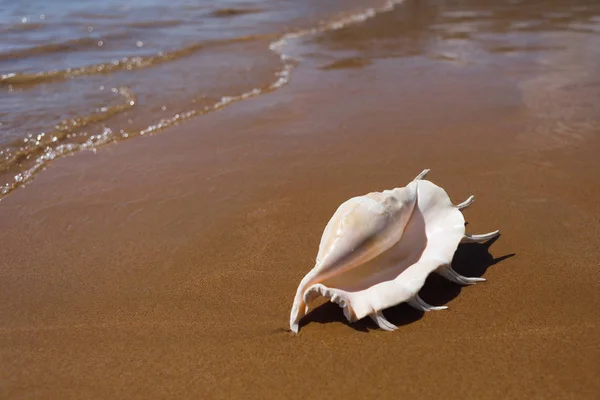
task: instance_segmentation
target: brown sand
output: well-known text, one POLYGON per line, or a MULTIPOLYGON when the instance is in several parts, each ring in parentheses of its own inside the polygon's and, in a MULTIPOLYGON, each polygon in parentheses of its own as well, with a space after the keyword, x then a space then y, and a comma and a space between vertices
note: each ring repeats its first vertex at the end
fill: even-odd
POLYGON ((197 118, 165 134, 106 147, 96 154, 84 153, 54 163, 31 184, 0 202, 0 399, 12 399, 357 398, 482 399, 497 398, 534 399, 600 398, 600 299, 598 238, 600 234, 600 142, 597 130, 582 136, 538 136, 529 128, 535 116, 522 105, 522 93, 487 73, 469 75, 393 66, 384 61, 360 68, 322 71, 307 63, 296 71, 292 83, 279 91, 197 118), (456 203, 475 193, 477 201, 466 213, 469 232, 481 233, 500 228, 503 234, 492 246, 472 245, 461 247, 453 264, 463 274, 484 275, 489 282, 465 288, 431 277, 422 296, 433 304, 448 304, 450 310, 423 315, 403 305, 385 312, 390 321, 401 326, 395 333, 383 332, 367 321, 346 325, 340 309, 327 303, 313 312, 297 337, 287 330, 292 297, 302 276, 312 267, 323 227, 339 203, 352 196, 405 184, 424 168, 432 168, 430 179, 445 188, 456 203))

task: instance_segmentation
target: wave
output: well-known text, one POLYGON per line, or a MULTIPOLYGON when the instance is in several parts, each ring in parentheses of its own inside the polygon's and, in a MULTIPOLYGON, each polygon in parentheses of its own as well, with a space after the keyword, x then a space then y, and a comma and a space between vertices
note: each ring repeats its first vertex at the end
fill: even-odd
POLYGON ((141 56, 125 57, 119 60, 114 60, 108 63, 101 63, 81 67, 58 70, 45 71, 34 73, 21 73, 15 72, 0 75, 0 86, 4 85, 23 86, 30 86, 75 78, 85 76, 107 74, 124 71, 130 71, 150 67, 189 56, 198 51, 205 48, 257 40, 267 40, 276 36, 272 34, 267 34, 263 35, 251 35, 226 39, 201 42, 169 52, 160 52, 154 55, 146 56, 141 56))
POLYGON ((85 49, 98 49, 98 42, 105 42, 108 40, 126 37, 124 33, 102 37, 87 37, 79 38, 57 43, 50 43, 24 49, 0 53, 0 61, 19 59, 34 55, 49 54, 85 49))
POLYGON ((232 17, 242 15, 257 13, 264 11, 257 8, 249 8, 245 9, 239 8, 221 8, 223 9, 218 9, 212 12, 212 15, 216 17, 232 17))
POLYGON ((156 20, 144 21, 129 23, 125 24, 125 26, 135 28, 159 28, 172 27, 179 26, 185 22, 182 20, 177 19, 175 20, 156 20))
POLYGON ((77 19, 77 20, 81 19, 86 20, 84 19, 93 20, 119 20, 124 17, 119 13, 112 13, 90 12, 85 12, 73 12, 68 14, 67 17, 71 19, 77 19))
POLYGON ((5 33, 18 32, 38 30, 44 28, 46 24, 42 23, 17 23, 19 24, 14 24, 3 27, 0 27, 0 33, 5 33))
MULTIPOLYGON (((388 12, 404 0, 396 0, 387 2, 379 8, 369 8, 361 12, 347 15, 341 15, 337 18, 313 28, 298 30, 280 35, 269 44, 269 49, 279 56, 282 66, 276 74, 276 79, 270 84, 262 88, 256 88, 240 94, 229 96, 223 96, 218 102, 200 109, 193 109, 168 118, 164 118, 136 132, 122 132, 115 134, 110 128, 105 127, 102 133, 90 137, 83 143, 65 143, 52 147, 47 145, 43 146, 41 141, 36 140, 35 152, 40 155, 36 158, 33 166, 15 176, 13 181, 0 186, 0 200, 16 189, 30 182, 38 172, 44 169, 51 161, 76 152, 86 150, 95 151, 100 146, 120 140, 157 133, 191 118, 224 108, 234 103, 275 91, 290 82, 292 72, 299 61, 285 51, 285 47, 292 41, 303 37, 340 29, 355 24, 360 23, 381 13, 388 12)), ((112 115, 126 110, 135 105, 135 98, 132 92, 123 88, 121 93, 127 99, 125 104, 117 106, 112 115)), ((74 120, 79 128, 88 124, 105 120, 103 112, 74 120)), ((65 138, 68 134, 69 125, 74 119, 61 122, 53 133, 65 138)), ((29 156, 24 153, 13 160, 8 167, 29 156)), ((255 40, 257 36, 248 36, 242 40, 255 40)), ((275 35, 260 35, 264 39, 275 35)))
POLYGON ((12 145, 19 148, 5 159, 0 161, 0 172, 5 171, 27 159, 40 153, 69 137, 73 132, 91 124, 104 121, 133 107, 136 103, 136 98, 134 93, 128 88, 114 88, 125 100, 125 102, 111 107, 102 107, 97 112, 84 116, 78 116, 60 121, 52 131, 29 136, 14 143, 12 145))

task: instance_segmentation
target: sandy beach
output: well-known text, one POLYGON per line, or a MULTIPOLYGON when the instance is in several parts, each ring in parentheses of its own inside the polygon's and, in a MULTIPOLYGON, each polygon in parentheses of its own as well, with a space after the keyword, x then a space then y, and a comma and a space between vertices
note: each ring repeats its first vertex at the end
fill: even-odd
POLYGON ((537 46, 563 46, 544 55, 521 49, 491 52, 486 59, 465 48, 454 53, 431 46, 432 7, 410 4, 362 24, 289 45, 300 61, 289 84, 278 90, 187 121, 160 134, 101 147, 97 152, 83 152, 55 161, 27 185, 0 201, 0 399, 188 399, 263 398, 564 399, 596 399, 600 394, 600 291, 598 238, 600 234, 600 84, 594 73, 600 61, 600 52, 587 52, 576 33, 538 38, 537 46), (431 168, 429 180, 445 188, 455 204, 474 194, 477 201, 465 212, 468 233, 482 233, 500 229, 501 237, 487 244, 460 245, 452 265, 464 275, 485 277, 487 282, 463 288, 432 275, 420 295, 432 305, 448 305, 450 309, 422 314, 404 304, 385 311, 389 321, 401 327, 395 332, 382 332, 369 319, 349 325, 337 305, 324 303, 304 319, 298 336, 289 330, 289 313, 297 284, 313 266, 322 230, 339 204, 352 196, 404 185, 425 168, 431 168), (398 31, 398 20, 415 20, 398 31), (392 30, 401 40, 385 41, 392 30))

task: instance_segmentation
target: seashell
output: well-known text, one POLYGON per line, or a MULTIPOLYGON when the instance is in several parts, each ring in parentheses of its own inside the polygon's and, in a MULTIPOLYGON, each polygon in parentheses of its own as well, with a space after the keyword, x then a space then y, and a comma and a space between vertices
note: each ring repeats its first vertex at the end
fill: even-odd
POLYGON ((426 311, 447 309, 445 306, 431 306, 417 295, 429 274, 436 272, 451 281, 463 285, 473 284, 486 279, 462 276, 452 269, 451 262, 458 245, 465 242, 484 242, 499 235, 499 231, 481 235, 470 235, 465 233, 465 221, 461 211, 473 203, 474 195, 458 205, 453 205, 445 190, 424 178, 430 170, 425 170, 405 187, 371 193, 350 199, 340 205, 326 226, 320 244, 315 266, 302 280, 297 290, 290 316, 290 329, 297 333, 299 329, 299 321, 308 312, 311 302, 320 295, 339 305, 348 321, 353 322, 368 316, 383 330, 391 331, 398 328, 384 317, 382 310, 404 302, 419 310, 426 311))

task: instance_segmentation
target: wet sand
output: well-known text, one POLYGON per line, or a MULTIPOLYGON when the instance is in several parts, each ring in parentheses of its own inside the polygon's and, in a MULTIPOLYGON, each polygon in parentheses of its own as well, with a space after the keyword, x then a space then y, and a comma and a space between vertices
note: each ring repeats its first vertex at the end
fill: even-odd
POLYGON ((530 88, 503 78, 494 68, 465 69, 380 59, 353 68, 328 68, 319 57, 302 62, 291 83, 280 90, 186 122, 165 134, 126 142, 59 160, 31 183, 0 202, 0 398, 80 399, 85 398, 364 398, 368 397, 432 399, 561 398, 594 399, 600 394, 599 280, 597 239, 600 233, 600 129, 589 122, 584 129, 539 130, 552 119, 539 119, 530 88), (351 196, 404 185, 424 168, 431 168, 429 179, 445 188, 456 204, 474 193, 477 201, 466 211, 467 231, 478 234, 500 228, 502 236, 490 245, 461 245, 453 264, 463 274, 488 278, 487 282, 463 288, 431 276, 421 296, 431 304, 448 304, 449 310, 423 314, 402 305, 384 312, 400 328, 392 333, 380 331, 369 320, 347 325, 340 309, 327 303, 308 315, 298 336, 287 330, 291 302, 300 279, 312 267, 323 228, 338 205, 351 196))

